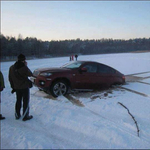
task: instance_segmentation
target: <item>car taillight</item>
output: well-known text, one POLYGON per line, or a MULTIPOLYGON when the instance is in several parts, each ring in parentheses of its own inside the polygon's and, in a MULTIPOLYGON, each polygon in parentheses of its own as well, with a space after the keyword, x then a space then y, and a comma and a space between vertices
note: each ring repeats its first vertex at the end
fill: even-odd
POLYGON ((125 82, 125 76, 122 76, 123 81, 125 82))

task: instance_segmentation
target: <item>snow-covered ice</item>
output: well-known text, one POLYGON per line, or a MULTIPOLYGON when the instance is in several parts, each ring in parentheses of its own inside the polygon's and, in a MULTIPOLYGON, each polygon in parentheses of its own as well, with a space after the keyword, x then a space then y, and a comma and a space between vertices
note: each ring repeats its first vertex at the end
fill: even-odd
MULTIPOLYGON (((21 120, 15 120, 14 112, 15 102, 15 94, 11 94, 11 90, 8 79, 8 72, 9 68, 14 62, 1 62, 1 70, 4 76, 6 89, 1 93, 2 104, 1 102, 1 113, 7 118, 1 121, 1 149, 105 149, 150 149, 150 85, 138 82, 128 82, 122 87, 138 92, 143 93, 148 96, 143 96, 137 93, 116 87, 114 87, 104 91, 82 92, 76 93, 72 93, 65 97, 61 96, 57 98, 50 96, 34 87, 30 90, 30 113, 34 118, 31 120, 24 122, 21 120), (139 137, 138 137, 136 125, 131 117, 125 108, 121 106, 118 101, 128 108, 133 116, 134 116, 139 128, 139 137)), ((79 56, 78 60, 92 60, 106 64, 115 68, 126 75, 133 74, 137 74, 138 77, 146 77, 150 76, 150 53, 123 53, 121 54, 113 54, 93 55, 79 56), (149 72, 144 74, 138 75, 138 73, 149 72)), ((69 62, 69 57, 61 57, 57 58, 52 58, 28 60, 28 66, 32 71, 38 68, 45 67, 59 67, 69 62)), ((150 83, 150 78, 145 78, 141 82, 150 83)))

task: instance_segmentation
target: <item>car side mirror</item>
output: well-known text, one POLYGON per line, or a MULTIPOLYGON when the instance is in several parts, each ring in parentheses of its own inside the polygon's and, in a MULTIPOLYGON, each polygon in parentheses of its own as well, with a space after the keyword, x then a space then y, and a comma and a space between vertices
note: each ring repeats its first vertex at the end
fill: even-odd
POLYGON ((85 67, 81 68, 80 72, 81 70, 81 74, 83 72, 87 72, 87 68, 83 68, 85 67))

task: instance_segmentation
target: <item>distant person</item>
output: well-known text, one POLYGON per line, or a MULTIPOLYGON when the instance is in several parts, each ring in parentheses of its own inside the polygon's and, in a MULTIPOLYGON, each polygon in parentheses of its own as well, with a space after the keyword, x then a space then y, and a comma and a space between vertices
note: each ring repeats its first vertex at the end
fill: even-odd
POLYGON ((72 55, 72 61, 74 61, 74 55, 72 55))
POLYGON ((30 95, 29 82, 28 77, 32 76, 33 75, 29 68, 27 66, 26 57, 22 54, 21 53, 18 57, 18 59, 15 63, 15 64, 10 67, 9 70, 9 81, 12 89, 12 93, 16 92, 16 100, 15 111, 15 115, 16 119, 19 119, 21 117, 20 110, 21 112, 22 102, 23 100, 23 115, 22 120, 24 121, 32 119, 33 117, 31 114, 29 117, 29 105, 30 95))
MULTIPOLYGON (((5 87, 4 78, 2 72, 0 70, 0 104, 1 102, 1 90, 2 92, 5 87)), ((5 119, 4 115, 3 117, 1 113, 0 115, 0 120, 1 120, 5 119)))
POLYGON ((78 55, 76 53, 75 57, 77 62, 78 55))
POLYGON ((70 55, 70 57, 70 62, 72 59, 70 55))

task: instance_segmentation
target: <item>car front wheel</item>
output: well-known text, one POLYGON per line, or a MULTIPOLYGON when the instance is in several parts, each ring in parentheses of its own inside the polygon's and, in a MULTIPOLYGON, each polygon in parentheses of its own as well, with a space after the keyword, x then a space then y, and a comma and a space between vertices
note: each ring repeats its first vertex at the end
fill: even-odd
POLYGON ((55 82, 54 82, 50 89, 50 91, 52 95, 52 96, 57 97, 62 95, 66 95, 68 91, 68 86, 66 82, 62 81, 57 81, 55 82))

